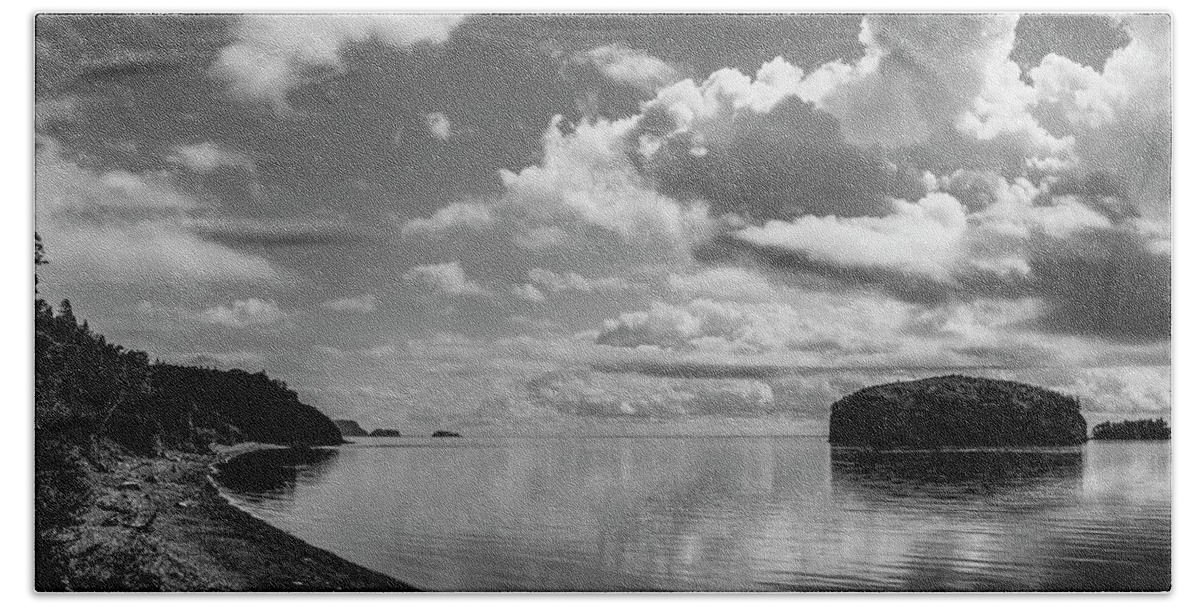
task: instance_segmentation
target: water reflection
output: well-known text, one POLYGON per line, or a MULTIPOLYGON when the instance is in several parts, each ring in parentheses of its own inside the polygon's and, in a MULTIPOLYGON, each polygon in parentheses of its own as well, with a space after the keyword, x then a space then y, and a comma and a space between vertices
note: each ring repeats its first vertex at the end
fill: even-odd
POLYGON ((226 488, 242 497, 257 500, 272 498, 289 498, 298 484, 317 482, 321 476, 335 465, 339 452, 333 449, 313 448, 289 448, 285 449, 269 449, 246 454, 217 466, 217 481, 226 488))
POLYGON ((235 490, 256 514, 314 544, 424 588, 442 590, 785 590, 848 589, 993 590, 1162 588, 1169 584, 1170 498, 1169 445, 1088 447, 1066 451, 879 454, 842 452, 815 438, 659 438, 507 440, 434 446, 400 443, 387 450, 361 445, 307 457, 275 455, 284 471, 265 475, 268 461, 255 462, 251 485, 235 490))
POLYGON ((1043 496, 1059 496, 1081 487, 1083 476, 1083 455, 1081 448, 1018 451, 1002 450, 978 450, 883 452, 832 447, 830 464, 833 490, 839 497, 861 500, 890 502, 899 499, 946 501, 950 503, 975 500, 980 497, 1001 497, 1007 493, 1031 493, 1043 496))

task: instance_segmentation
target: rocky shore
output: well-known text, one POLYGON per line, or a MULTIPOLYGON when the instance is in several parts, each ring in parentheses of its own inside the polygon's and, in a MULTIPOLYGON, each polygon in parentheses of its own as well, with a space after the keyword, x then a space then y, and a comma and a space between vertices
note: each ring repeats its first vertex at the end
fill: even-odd
POLYGON ((291 536, 234 507, 220 495, 210 478, 211 466, 262 446, 244 446, 210 455, 171 451, 158 458, 118 456, 93 462, 88 481, 94 497, 78 524, 67 531, 68 564, 75 591, 416 591, 411 586, 352 563, 291 536))

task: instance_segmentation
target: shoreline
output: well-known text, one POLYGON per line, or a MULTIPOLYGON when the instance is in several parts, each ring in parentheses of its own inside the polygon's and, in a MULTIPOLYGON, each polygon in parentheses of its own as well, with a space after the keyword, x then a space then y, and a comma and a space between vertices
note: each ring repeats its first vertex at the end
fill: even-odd
POLYGON ((73 591, 258 592, 383 592, 420 591, 415 587, 351 562, 305 542, 243 511, 224 496, 211 476, 215 466, 253 452, 284 447, 261 444, 246 444, 215 447, 213 455, 168 451, 159 457, 114 456, 94 463, 89 479, 94 498, 70 533, 69 566, 80 583, 73 591))

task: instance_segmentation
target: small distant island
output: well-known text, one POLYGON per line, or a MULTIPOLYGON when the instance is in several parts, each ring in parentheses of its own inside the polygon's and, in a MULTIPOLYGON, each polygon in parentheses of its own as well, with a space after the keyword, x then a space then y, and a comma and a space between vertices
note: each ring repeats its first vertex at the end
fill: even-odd
POLYGON ((378 428, 369 433, 369 437, 400 437, 401 435, 400 431, 396 429, 378 428))
POLYGON ((1167 423, 1162 418, 1152 419, 1142 419, 1131 421, 1125 420, 1118 422, 1107 421, 1095 426, 1092 432, 1092 439, 1099 440, 1169 440, 1171 436, 1171 430, 1167 423))
POLYGON ((432 437, 436 438, 443 437, 462 437, 459 433, 456 432, 441 430, 433 432, 432 437))
POLYGON ((882 449, 906 448, 927 449, 962 447, 1047 446, 1079 445, 1087 441, 1087 427, 1077 399, 1046 389, 1016 382, 958 375, 944 376, 868 387, 838 400, 831 407, 829 442, 834 445, 882 449))
POLYGON ((346 419, 334 419, 333 423, 337 426, 343 437, 359 437, 368 436, 368 432, 355 421, 346 419))

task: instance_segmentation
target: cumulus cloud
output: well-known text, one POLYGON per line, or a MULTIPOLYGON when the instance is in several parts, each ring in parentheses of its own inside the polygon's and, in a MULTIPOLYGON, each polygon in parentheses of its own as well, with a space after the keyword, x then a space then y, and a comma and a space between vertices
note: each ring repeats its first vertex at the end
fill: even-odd
POLYGON ((851 142, 868 146, 877 144, 894 147, 924 143, 936 133, 953 127, 962 114, 971 110, 975 100, 1003 70, 1014 42, 1018 14, 927 15, 907 14, 876 14, 865 17, 860 38, 866 48, 864 59, 853 68, 860 73, 841 86, 831 90, 822 105, 841 119, 843 128, 851 142))
POLYGON ((502 169, 499 174, 504 190, 498 198, 485 203, 454 203, 425 218, 408 221, 401 232, 408 236, 475 238, 481 231, 506 241, 519 249, 540 253, 570 250, 580 258, 600 258, 612 263, 623 257, 635 257, 640 263, 647 259, 686 260, 692 245, 705 239, 712 229, 705 204, 681 202, 655 191, 638 172, 627 152, 635 121, 595 119, 568 128, 555 116, 544 135, 542 161, 515 172, 502 169))
POLYGON ((740 352, 762 352, 804 348, 814 333, 802 320, 795 309, 783 304, 754 304, 723 302, 702 298, 681 306, 656 301, 647 311, 628 313, 606 321, 596 340, 597 344, 627 347, 653 347, 672 350, 691 350, 695 349, 740 352))
POLYGON ((417 266, 404 273, 404 279, 410 284, 415 285, 439 295, 464 296, 476 296, 487 295, 489 292, 479 284, 469 279, 458 261, 417 266))
POLYGON ((422 42, 434 43, 443 42, 465 16, 449 14, 373 15, 263 15, 241 15, 235 33, 236 41, 222 50, 211 68, 215 74, 228 82, 232 94, 241 99, 267 102, 280 111, 288 108, 286 97, 290 89, 302 83, 306 73, 321 69, 340 69, 342 64, 339 52, 345 44, 374 38, 396 47, 407 48, 422 42))
POLYGON ((449 119, 443 112, 434 112, 425 115, 426 126, 431 136, 437 139, 444 141, 448 140, 452 134, 452 127, 449 119))
POLYGON ((402 227, 402 236, 407 237, 413 237, 418 235, 441 236, 456 230, 478 230, 486 228, 492 225, 493 219, 490 207, 484 204, 472 203, 454 203, 440 209, 428 218, 415 218, 404 223, 402 227))
POLYGON ((779 59, 764 65, 753 78, 733 69, 720 70, 700 84, 687 79, 660 91, 655 99, 647 103, 639 120, 637 133, 640 167, 662 191, 679 199, 698 198, 709 202, 715 215, 735 214, 755 220, 790 218, 800 214, 873 214, 885 211, 888 196, 915 196, 923 190, 917 175, 891 164, 878 153, 849 144, 842 135, 837 119, 802 97, 802 71, 779 59))
POLYGON ((679 71, 669 64, 643 51, 634 50, 623 44, 609 44, 578 53, 572 59, 577 63, 590 65, 611 81, 631 86, 650 92, 677 81, 680 77, 679 71))
POLYGON ((222 305, 206 309, 200 315, 203 322, 234 328, 242 328, 259 325, 271 325, 283 320, 287 316, 273 301, 256 298, 249 298, 244 300, 237 300, 228 306, 222 305))
POLYGON ((125 170, 92 171, 62 157, 58 144, 50 140, 40 145, 36 158, 35 172, 39 194, 38 207, 48 215, 76 215, 89 213, 113 216, 120 214, 126 217, 147 217, 180 214, 174 213, 200 208, 200 202, 180 191, 166 172, 135 173, 125 170))
POLYGON ((199 173, 210 173, 222 167, 229 167, 253 169, 254 165, 245 155, 228 149, 213 142, 204 142, 195 144, 175 146, 169 160, 174 163, 199 173))
POLYGON ((574 415, 602 417, 667 418, 695 416, 755 416, 774 412, 775 402, 771 387, 761 381, 740 379, 686 380, 598 372, 585 368, 570 368, 535 377, 526 384, 530 399, 540 405, 574 415))
POLYGON ((1081 172, 1102 174, 1115 183, 1139 213, 1169 222, 1170 193, 1172 72, 1171 23, 1169 15, 1129 15, 1121 18, 1130 38, 1129 44, 1113 53, 1100 72, 1051 53, 1029 74, 1037 93, 1036 115, 1048 124, 1070 133, 1075 140, 1081 172))
POLYGON ((1079 370, 1073 381, 1056 387, 1059 391, 1080 396, 1084 411, 1140 414, 1168 413, 1171 408, 1171 367, 1120 366, 1079 370))
POLYGON ((508 192, 501 206, 517 217, 533 224, 555 226, 566 229, 572 224, 598 227, 620 236, 623 240, 652 245, 685 246, 703 221, 703 214, 697 217, 677 201, 657 193, 643 183, 625 153, 630 129, 635 125, 632 120, 584 122, 565 134, 560 128, 562 117, 555 117, 544 138, 545 151, 542 163, 517 172, 501 171, 501 178, 508 192))
POLYGON ((371 313, 376 310, 378 303, 378 299, 372 294, 364 294, 359 296, 347 297, 324 301, 320 305, 324 308, 337 312, 371 313))

